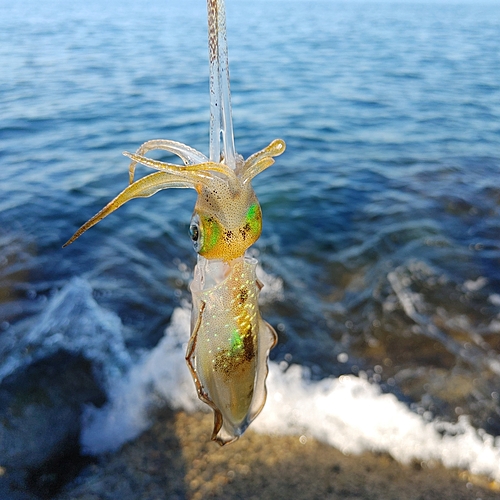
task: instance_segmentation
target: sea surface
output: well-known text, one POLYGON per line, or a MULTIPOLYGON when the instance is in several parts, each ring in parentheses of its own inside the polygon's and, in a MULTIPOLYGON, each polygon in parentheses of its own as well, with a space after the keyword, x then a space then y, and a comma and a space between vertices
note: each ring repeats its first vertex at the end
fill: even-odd
MULTIPOLYGON (((268 407, 254 425, 263 432, 295 432, 315 436, 347 451, 386 450, 402 461, 434 459, 500 478, 500 3, 483 4, 228 0, 226 8, 236 150, 246 158, 278 137, 287 141, 287 152, 253 182, 264 213, 264 233, 253 249, 264 284, 262 314, 278 330, 279 342, 272 354, 268 407), (413 441, 398 430, 412 428, 413 441), (418 446, 433 443, 431 452, 418 446)), ((94 364, 109 402, 102 409, 87 408, 81 443, 90 454, 115 448, 147 426, 152 382, 155 394, 176 407, 195 408, 196 397, 183 358, 189 320, 189 285, 196 259, 187 231, 197 193, 189 190, 170 190, 128 203, 63 250, 62 243, 128 184, 128 161, 122 154, 153 138, 173 139, 208 153, 209 106, 205 3, 201 0, 46 2, 0 2, 0 379, 60 350, 81 354, 94 364), (178 371, 163 378, 166 363, 178 371), (174 391, 186 383, 182 398, 174 391)), ((173 162, 175 157, 158 154, 154 157, 173 162)))

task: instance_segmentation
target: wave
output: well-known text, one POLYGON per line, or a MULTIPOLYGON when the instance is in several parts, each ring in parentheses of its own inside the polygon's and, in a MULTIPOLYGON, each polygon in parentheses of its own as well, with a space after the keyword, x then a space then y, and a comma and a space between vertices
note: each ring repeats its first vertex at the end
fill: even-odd
MULTIPOLYGON (((380 387, 360 377, 345 375, 338 378, 330 377, 317 381, 311 380, 308 368, 298 365, 282 363, 271 362, 268 380, 268 398, 265 408, 251 427, 257 432, 271 434, 297 434, 303 439, 315 438, 339 449, 343 452, 356 454, 365 451, 386 452, 402 463, 414 461, 438 461, 447 467, 467 469, 474 474, 484 474, 500 481, 500 440, 473 428, 466 416, 461 416, 456 424, 438 420, 430 420, 413 412, 393 395, 382 393, 380 387)), ((189 411, 207 408, 199 402, 184 360, 184 355, 189 335, 190 309, 187 304, 176 309, 160 343, 133 366, 128 375, 112 388, 108 403, 102 408, 87 408, 82 436, 82 443, 86 452, 95 454, 116 449, 125 442, 137 436, 150 425, 150 409, 165 402, 173 408, 189 411)))
MULTIPOLYGON (((122 333, 123 327, 117 316, 99 306, 93 297, 91 285, 83 278, 75 278, 53 297, 36 325, 6 358, 0 367, 0 374, 4 376, 52 353, 56 349, 64 349, 83 354, 95 364, 109 400, 103 407, 86 406, 82 418, 81 444, 87 454, 96 454, 116 450, 124 443, 133 439, 151 425, 153 410, 165 404, 185 411, 208 410, 199 401, 184 359, 184 354, 189 337, 190 307, 187 303, 175 309, 163 337, 156 347, 133 360, 125 351, 122 333), (26 345, 31 345, 30 357, 26 358, 26 345)), ((474 474, 484 474, 500 481, 500 440, 472 426, 466 416, 461 416, 455 424, 415 413, 392 394, 384 394, 378 385, 370 382, 361 376, 348 375, 313 380, 307 367, 282 363, 270 362, 268 382, 268 400, 262 413, 252 425, 254 431, 269 434, 297 434, 301 440, 315 438, 337 448, 347 454, 356 454, 367 450, 388 453, 400 462, 423 461, 438 461, 448 467, 467 469, 474 474)), ((268 299, 280 291, 280 283, 275 281, 268 299)))

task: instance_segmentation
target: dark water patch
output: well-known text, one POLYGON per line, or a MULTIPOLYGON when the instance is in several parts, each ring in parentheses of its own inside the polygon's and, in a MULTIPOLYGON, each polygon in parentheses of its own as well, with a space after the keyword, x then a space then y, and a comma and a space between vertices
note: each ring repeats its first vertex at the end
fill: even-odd
POLYGON ((13 492, 17 491, 28 491, 40 498, 50 498, 69 480, 76 476, 85 465, 89 464, 92 460, 81 455, 79 443, 80 419, 84 404, 102 405, 106 397, 93 378, 91 364, 80 357, 75 357, 63 352, 59 352, 54 355, 41 361, 34 363, 23 372, 16 372, 3 380, 0 386, 0 446, 2 453, 2 463, 6 470, 6 481, 10 481, 9 489, 13 492), (27 470, 26 476, 19 472, 27 470), (21 434, 16 429, 22 429, 21 434))

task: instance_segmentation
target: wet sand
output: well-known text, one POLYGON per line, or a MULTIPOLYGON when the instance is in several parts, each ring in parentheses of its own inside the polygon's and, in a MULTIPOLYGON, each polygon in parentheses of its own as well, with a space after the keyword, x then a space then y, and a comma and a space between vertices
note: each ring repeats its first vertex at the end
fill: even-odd
POLYGON ((99 463, 89 466, 84 473, 58 496, 58 500, 77 500, 118 499, 122 500, 169 499, 262 499, 423 500, 500 499, 500 487, 486 478, 472 476, 462 471, 446 469, 438 464, 421 464, 401 465, 386 454, 366 453, 348 456, 333 448, 305 436, 272 436, 257 434, 250 430, 237 442, 222 448, 209 440, 212 424, 212 415, 203 413, 190 414, 161 410, 155 424, 134 441, 125 445, 117 452, 101 457, 99 463))

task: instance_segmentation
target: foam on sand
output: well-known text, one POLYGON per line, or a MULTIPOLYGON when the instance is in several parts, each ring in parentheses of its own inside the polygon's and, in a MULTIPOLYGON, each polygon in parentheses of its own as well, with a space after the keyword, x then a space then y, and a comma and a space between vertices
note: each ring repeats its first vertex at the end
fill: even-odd
MULTIPOLYGON (((412 411, 392 394, 383 394, 379 387, 362 378, 351 375, 312 381, 306 368, 296 365, 290 366, 271 362, 268 380, 268 399, 264 410, 251 427, 257 432, 273 434, 294 434, 313 437, 337 448, 346 453, 359 453, 365 451, 387 452, 400 462, 421 461, 440 461, 446 466, 466 469, 475 474, 485 474, 500 482, 500 440, 473 428, 464 415, 455 423, 448 423, 437 420, 428 421, 412 411)), ((85 415, 86 420, 81 442, 89 453, 96 453, 116 449, 126 441, 132 439, 149 426, 149 409, 164 401, 174 408, 187 410, 206 409, 199 402, 184 360, 184 353, 189 334, 190 311, 187 306, 175 310, 164 337, 158 346, 136 363, 125 378, 111 390, 109 402, 101 409, 89 408, 85 415)))
MULTIPOLYGON (((91 285, 85 279, 75 278, 53 297, 30 331, 23 333, 14 331, 3 336, 0 350, 4 355, 0 368, 0 379, 60 349, 81 354, 93 362, 96 373, 108 395, 108 401, 102 408, 86 407, 83 416, 81 442, 87 452, 93 454, 114 450, 147 429, 151 423, 151 410, 166 403, 175 409, 210 411, 199 401, 184 358, 190 327, 190 308, 188 304, 175 309, 163 338, 154 349, 133 360, 125 349, 121 322, 117 316, 98 305, 93 297, 91 285)), ((308 369, 302 366, 271 362, 267 385, 268 395, 266 406, 251 428, 258 432, 272 434, 294 434, 313 437, 347 453, 359 453, 365 451, 387 452, 400 462, 421 461, 439 461, 446 466, 466 469, 475 474, 485 474, 500 482, 500 439, 474 428, 464 415, 455 423, 449 423, 416 414, 392 394, 384 394, 378 385, 370 383, 362 377, 350 375, 311 380, 308 369)), ((278 293, 282 285, 276 281, 273 291, 278 293)))

